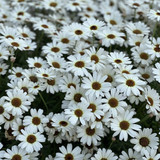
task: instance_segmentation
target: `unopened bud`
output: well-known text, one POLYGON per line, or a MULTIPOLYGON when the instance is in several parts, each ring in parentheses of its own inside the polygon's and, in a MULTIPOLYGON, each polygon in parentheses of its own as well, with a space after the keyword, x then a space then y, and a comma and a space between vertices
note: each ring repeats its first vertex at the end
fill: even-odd
POLYGON ((10 60, 13 64, 14 63, 16 59, 16 57, 12 56, 11 55, 10 60))
POLYGON ((116 138, 114 137, 112 137, 112 141, 116 141, 116 138))

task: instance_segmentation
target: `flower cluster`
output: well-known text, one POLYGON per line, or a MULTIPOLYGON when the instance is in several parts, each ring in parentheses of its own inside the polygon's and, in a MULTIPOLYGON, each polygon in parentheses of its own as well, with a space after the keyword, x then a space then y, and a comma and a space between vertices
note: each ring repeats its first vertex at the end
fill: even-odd
POLYGON ((0 80, 1 84, 0 89, 0 127, 1 131, 0 136, 0 159, 9 160, 36 160, 40 159, 51 160, 127 160, 131 159, 142 160, 160 160, 160 146, 159 142, 160 138, 160 91, 159 87, 160 79, 160 32, 157 27, 160 27, 160 5, 159 0, 76 0, 9 0, 11 1, 0 0, 0 7, 0 80))

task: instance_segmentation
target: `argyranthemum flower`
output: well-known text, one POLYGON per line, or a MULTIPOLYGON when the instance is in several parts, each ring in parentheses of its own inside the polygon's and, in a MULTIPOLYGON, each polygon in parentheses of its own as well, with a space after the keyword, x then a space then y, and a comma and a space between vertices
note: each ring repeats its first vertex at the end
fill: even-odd
POLYGON ((63 136, 66 132, 70 132, 68 131, 72 132, 73 126, 68 119, 69 118, 66 118, 64 113, 62 112, 60 113, 54 114, 51 120, 52 120, 52 126, 56 128, 59 132, 62 131, 63 132, 63 136))
POLYGON ((6 103, 5 101, 4 107, 6 111, 13 114, 14 115, 21 115, 25 112, 28 111, 29 107, 30 109, 31 102, 29 100, 29 96, 27 96, 27 94, 21 90, 17 88, 16 88, 11 91, 7 91, 6 94, 7 92, 7 96, 5 96, 6 103))
POLYGON ((69 60, 67 63, 68 65, 66 70, 67 72, 70 71, 76 76, 82 76, 86 75, 86 77, 89 73, 87 69, 89 69, 89 64, 90 60, 88 56, 82 56, 78 54, 76 55, 71 55, 67 57, 69 60))
POLYGON ((67 51, 67 47, 61 43, 54 40, 50 43, 47 43, 45 47, 44 45, 42 48, 42 51, 44 55, 50 54, 54 56, 55 55, 59 56, 60 58, 63 54, 67 54, 68 52, 67 51))
POLYGON ((35 109, 31 109, 30 112, 31 116, 25 116, 23 121, 23 125, 28 129, 33 131, 34 132, 40 131, 42 134, 44 131, 43 124, 48 122, 48 118, 47 118, 43 115, 43 111, 44 110, 40 109, 38 111, 35 109))
POLYGON ((118 90, 116 88, 112 88, 110 92, 103 94, 106 96, 102 99, 103 105, 103 109, 106 113, 107 111, 110 112, 113 117, 115 117, 119 114, 117 113, 122 113, 127 105, 127 104, 124 100, 127 98, 124 95, 120 94, 118 90))
POLYGON ((32 129, 31 130, 27 130, 28 129, 20 131, 22 132, 22 135, 18 135, 17 138, 17 140, 21 141, 19 145, 18 146, 22 148, 23 149, 24 149, 29 153, 31 153, 35 151, 37 152, 42 148, 42 144, 39 142, 45 142, 46 138, 39 132, 34 133, 32 129))
POLYGON ((81 98, 84 97, 85 97, 85 93, 86 91, 81 87, 80 87, 77 85, 75 89, 73 86, 70 87, 67 92, 65 97, 64 98, 63 105, 62 103, 62 108, 68 108, 68 105, 76 104, 81 102, 81 98))
POLYGON ((130 57, 128 57, 122 52, 117 53, 119 52, 111 52, 111 53, 107 55, 107 59, 109 63, 110 62, 113 66, 115 68, 120 67, 122 65, 126 65, 131 64, 131 62, 129 58, 130 57))
POLYGON ((160 21, 160 10, 155 11, 154 9, 151 9, 147 16, 148 16, 149 19, 157 21, 160 21))
POLYGON ((18 159, 19 160, 28 160, 30 156, 30 154, 29 156, 25 149, 23 149, 15 145, 14 146, 13 145, 11 149, 7 149, 4 155, 4 158, 14 160, 18 159))
POLYGON ((111 151, 113 150, 108 149, 107 151, 104 147, 103 149, 98 149, 97 153, 93 156, 95 157, 91 157, 91 160, 106 160, 104 159, 109 160, 116 160, 119 158, 111 151))
POLYGON ((105 24, 103 21, 100 21, 92 17, 90 18, 85 21, 84 22, 83 24, 85 28, 87 28, 90 32, 91 33, 97 33, 97 31, 101 31, 105 24))
POLYGON ((92 63, 90 64, 91 68, 93 71, 95 70, 99 71, 105 68, 106 61, 107 57, 106 54, 107 52, 102 48, 100 48, 96 51, 95 47, 91 47, 91 48, 85 50, 85 53, 88 54, 92 63))
POLYGON ((64 31, 68 32, 71 38, 76 41, 76 40, 79 41, 81 39, 87 39, 90 35, 89 29, 85 28, 84 26, 79 23, 74 22, 74 23, 71 24, 71 25, 64 29, 64 31))
POLYGON ((101 96, 103 96, 105 92, 108 92, 110 90, 111 86, 111 84, 107 82, 104 81, 107 79, 107 74, 106 76, 102 76, 101 74, 97 72, 93 72, 93 75, 89 74, 88 77, 84 77, 82 81, 83 82, 82 87, 82 88, 87 89, 86 93, 84 94, 89 95, 95 95, 96 97, 101 96))
POLYGON ((125 95, 130 96, 132 92, 135 96, 140 95, 140 91, 143 91, 144 90, 142 86, 143 86, 147 83, 141 80, 136 76, 132 75, 129 75, 125 74, 125 75, 117 77, 116 82, 117 80, 118 86, 117 84, 117 89, 124 93, 125 95))
POLYGON ((93 123, 98 117, 100 120, 101 116, 104 116, 103 108, 105 107, 102 105, 102 99, 101 97, 97 97, 97 99, 94 95, 92 96, 90 95, 85 98, 82 97, 81 99, 82 103, 82 105, 86 106, 87 104, 87 108, 91 110, 90 115, 89 113, 87 118, 91 120, 93 123))
POLYGON ((141 127, 140 125, 134 124, 140 121, 138 118, 133 118, 133 115, 136 114, 132 111, 126 110, 128 111, 124 111, 121 113, 116 117, 112 119, 111 120, 111 129, 116 132, 113 135, 113 137, 118 135, 119 134, 120 134, 119 137, 120 141, 121 140, 127 141, 128 139, 128 135, 132 136, 130 137, 135 137, 137 135, 137 131, 139 131, 141 127))
POLYGON ((138 131, 140 132, 136 134, 135 138, 131 139, 130 141, 133 145, 134 143, 134 147, 133 147, 135 151, 140 152, 143 156, 147 150, 149 152, 150 149, 152 149, 156 150, 158 147, 158 140, 159 140, 156 133, 152 133, 152 129, 148 128, 143 128, 145 129, 138 131))
POLYGON ((126 28, 125 28, 128 34, 132 36, 132 35, 141 36, 148 35, 150 30, 149 31, 149 27, 144 23, 140 21, 134 23, 132 22, 127 23, 126 28))
POLYGON ((104 130, 99 128, 97 129, 98 128, 93 128, 91 129, 90 125, 86 123, 86 125, 79 127, 78 125, 77 130, 77 137, 80 138, 80 142, 83 142, 81 143, 86 144, 90 146, 92 144, 97 145, 98 141, 99 141, 102 139, 100 138, 104 136, 104 130))
POLYGON ((144 155, 143 160, 159 160, 160 158, 160 153, 158 153, 158 151, 154 149, 150 149, 147 151, 148 150, 144 151, 144 155))
POLYGON ((148 49, 147 51, 147 46, 145 45, 141 45, 138 47, 134 47, 132 50, 132 55, 134 60, 138 65, 139 63, 143 66, 146 66, 144 65, 148 66, 152 63, 152 59, 151 54, 150 56, 148 49))
POLYGON ((61 152, 56 153, 56 158, 55 156, 54 160, 82 160, 84 156, 81 152, 81 148, 78 146, 74 148, 73 148, 72 144, 68 143, 66 148, 63 146, 62 146, 58 149, 62 152, 60 153, 61 152))
POLYGON ((132 151, 134 150, 130 148, 129 147, 128 152, 127 154, 125 151, 122 151, 121 156, 120 154, 119 160, 126 160, 133 159, 138 160, 142 160, 142 155, 139 153, 135 151, 132 151))
POLYGON ((154 76, 154 77, 156 80, 157 81, 160 83, 160 63, 156 63, 155 66, 155 68, 152 68, 154 76))
POLYGON ((26 60, 28 64, 29 67, 32 68, 38 68, 36 69, 43 68, 47 68, 48 66, 47 62, 40 57, 35 57, 33 58, 29 58, 26 60))
POLYGON ((97 33, 100 40, 101 38, 102 42, 102 46, 104 46, 108 47, 115 44, 123 45, 124 39, 121 37, 125 36, 124 33, 109 29, 108 27, 107 29, 106 29, 102 31, 100 31, 97 33))
POLYGON ((84 121, 88 120, 88 117, 90 117, 91 111, 92 110, 88 108, 87 109, 88 105, 84 105, 83 103, 79 103, 77 104, 69 105, 69 107, 68 108, 64 110, 66 117, 70 122, 71 124, 76 125, 74 124, 79 124, 79 122, 83 125, 85 125, 86 122, 84 121))
POLYGON ((145 99, 147 100, 146 110, 147 109, 149 113, 153 113, 154 115, 158 115, 158 114, 160 111, 160 101, 159 97, 160 97, 156 90, 153 89, 149 86, 147 86, 144 91, 145 95, 145 99))
POLYGON ((75 86, 79 86, 80 80, 77 75, 76 77, 74 74, 74 76, 71 74, 63 74, 63 78, 62 76, 59 82, 59 85, 61 92, 67 92, 68 89, 72 87, 71 86, 75 88, 77 87, 75 86))

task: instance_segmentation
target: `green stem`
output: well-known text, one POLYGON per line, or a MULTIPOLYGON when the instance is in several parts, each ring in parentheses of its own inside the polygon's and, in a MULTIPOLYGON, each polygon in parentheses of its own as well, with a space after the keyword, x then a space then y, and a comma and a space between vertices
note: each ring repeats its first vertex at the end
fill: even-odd
POLYGON ((108 149, 110 149, 114 141, 112 139, 112 142, 110 144, 108 149))
POLYGON ((142 123, 151 117, 148 116, 150 115, 147 115, 139 122, 142 123))
POLYGON ((136 7, 134 10, 134 15, 133 20, 135 23, 136 17, 136 7))
POLYGON ((112 50, 112 45, 110 45, 109 52, 109 54, 112 50))
POLYGON ((93 47, 94 46, 95 38, 95 34, 93 32, 93 36, 91 37, 93 37, 92 42, 93 47))
POLYGON ((48 113, 48 107, 43 97, 39 91, 39 95, 45 106, 48 113))
POLYGON ((152 9, 153 8, 154 0, 152 0, 152 2, 150 4, 150 9, 152 9))
POLYGON ((155 35, 157 30, 158 20, 155 24, 152 36, 153 38, 155 35))

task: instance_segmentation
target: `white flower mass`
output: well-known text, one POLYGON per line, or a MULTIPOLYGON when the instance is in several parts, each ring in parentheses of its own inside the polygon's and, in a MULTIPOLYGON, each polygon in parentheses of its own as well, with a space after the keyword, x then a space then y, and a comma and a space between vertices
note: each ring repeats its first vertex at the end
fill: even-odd
POLYGON ((43 0, 0 0, 0 160, 117 160, 160 160, 160 155, 160 55, 160 0, 43 0))

